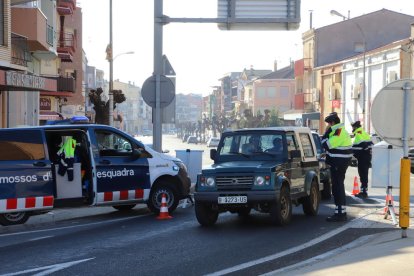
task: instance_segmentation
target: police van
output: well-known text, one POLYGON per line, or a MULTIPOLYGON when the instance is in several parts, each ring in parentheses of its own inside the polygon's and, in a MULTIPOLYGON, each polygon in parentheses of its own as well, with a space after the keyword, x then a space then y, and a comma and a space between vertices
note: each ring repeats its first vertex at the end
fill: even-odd
POLYGON ((56 124, 34 127, 0 129, 0 225, 11 225, 25 223, 31 215, 47 212, 56 207, 111 206, 118 210, 130 210, 138 203, 145 203, 152 212, 159 213, 163 194, 165 194, 170 213, 175 210, 180 200, 189 196, 190 182, 185 165, 178 159, 151 149, 127 134, 115 128, 104 125, 88 124, 56 124), (63 157, 66 149, 74 155, 63 157), (67 147, 67 141, 71 141, 73 148, 67 147))

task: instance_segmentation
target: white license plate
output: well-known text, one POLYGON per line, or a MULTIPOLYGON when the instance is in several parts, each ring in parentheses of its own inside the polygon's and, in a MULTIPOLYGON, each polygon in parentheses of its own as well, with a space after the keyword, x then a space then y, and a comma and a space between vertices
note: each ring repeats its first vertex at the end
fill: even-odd
POLYGON ((227 196, 223 197, 218 197, 218 204, 234 204, 247 203, 247 196, 227 196))

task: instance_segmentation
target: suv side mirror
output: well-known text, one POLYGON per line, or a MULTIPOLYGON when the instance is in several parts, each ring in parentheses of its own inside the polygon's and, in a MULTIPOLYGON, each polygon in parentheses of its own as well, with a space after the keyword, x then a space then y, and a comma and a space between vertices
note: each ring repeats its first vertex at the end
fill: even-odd
POLYGON ((210 152, 210 158, 214 161, 216 157, 217 153, 217 149, 211 149, 210 152))
POLYGON ((301 158, 301 154, 300 150, 294 150, 290 151, 290 157, 291 159, 296 158, 301 158))

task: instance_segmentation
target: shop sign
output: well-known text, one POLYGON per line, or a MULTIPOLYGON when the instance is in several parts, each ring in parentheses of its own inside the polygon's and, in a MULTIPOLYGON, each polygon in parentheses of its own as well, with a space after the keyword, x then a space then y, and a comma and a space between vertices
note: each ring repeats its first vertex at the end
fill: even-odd
POLYGON ((340 108, 340 100, 333 100, 332 103, 332 108, 340 108))
POLYGON ((45 82, 45 78, 40 77, 38 76, 25 74, 23 73, 12 71, 6 71, 6 84, 12 86, 22 87, 27 88, 32 88, 36 89, 43 90, 46 88, 45 82))
POLYGON ((40 97, 40 110, 47 111, 51 111, 52 109, 52 101, 50 97, 40 97))

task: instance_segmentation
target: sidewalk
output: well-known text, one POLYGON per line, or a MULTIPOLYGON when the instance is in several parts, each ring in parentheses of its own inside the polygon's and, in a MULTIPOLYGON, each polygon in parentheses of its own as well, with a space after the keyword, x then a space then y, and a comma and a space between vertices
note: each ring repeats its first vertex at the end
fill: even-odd
MULTIPOLYGON (((396 229, 368 236, 361 237, 345 247, 339 248, 301 263, 266 274, 268 275, 345 275, 414 275, 414 228, 413 217, 410 218, 411 228, 407 228, 407 238, 402 238, 402 231, 398 225, 394 226, 390 218, 384 219, 383 210, 376 210, 375 212, 363 218, 364 223, 355 223, 355 227, 362 227, 366 226, 374 228, 376 227, 396 229)), ((412 207, 409 214, 413 213, 412 207)))

